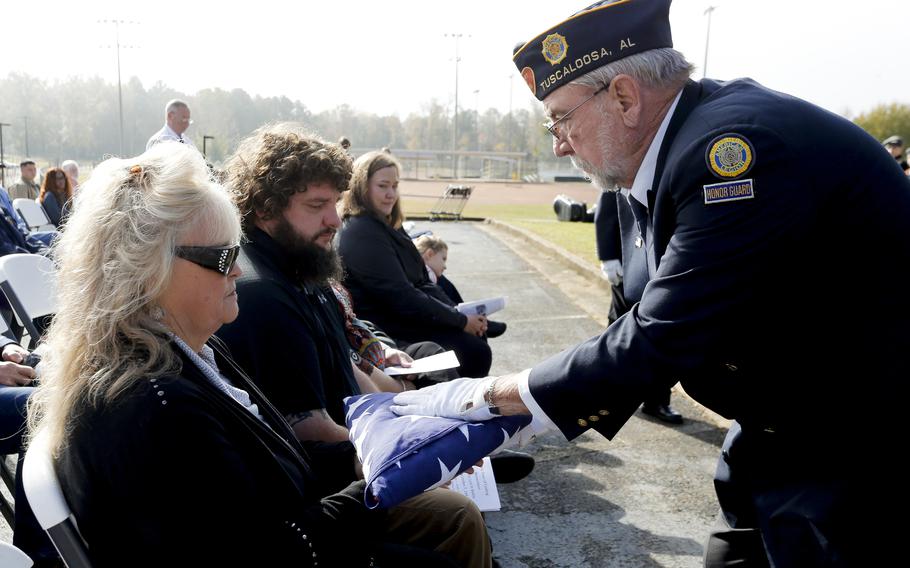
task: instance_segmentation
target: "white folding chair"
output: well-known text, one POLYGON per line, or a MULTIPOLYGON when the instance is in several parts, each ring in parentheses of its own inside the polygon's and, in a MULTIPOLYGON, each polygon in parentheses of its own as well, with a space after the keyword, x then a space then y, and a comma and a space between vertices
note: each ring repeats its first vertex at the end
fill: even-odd
POLYGON ((41 205, 37 202, 33 200, 25 198, 17 198, 13 200, 13 206, 24 221, 28 226, 30 232, 41 231, 52 231, 56 230, 56 226, 52 223, 41 205))
POLYGON ((43 255, 31 254, 12 254, 0 257, 0 289, 6 297, 12 309, 28 332, 31 339, 31 349, 36 345, 44 330, 42 321, 56 312, 56 269, 52 261, 43 255))
POLYGON ((16 547, 3 541, 0 541, 0 565, 4 568, 29 568, 33 566, 33 562, 26 554, 16 547))
POLYGON ((88 546, 81 535, 67 503, 55 471, 48 439, 44 432, 32 439, 27 449, 22 473, 25 492, 33 512, 40 525, 47 533, 68 568, 91 568, 88 546))

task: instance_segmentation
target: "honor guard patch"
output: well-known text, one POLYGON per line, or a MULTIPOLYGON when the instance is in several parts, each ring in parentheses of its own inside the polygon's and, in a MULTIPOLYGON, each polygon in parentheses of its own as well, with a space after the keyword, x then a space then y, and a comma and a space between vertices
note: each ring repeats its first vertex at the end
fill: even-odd
POLYGON ((754 198, 753 179, 746 179, 706 185, 703 186, 704 192, 704 202, 706 205, 754 198))
POLYGON ((739 177, 747 172, 753 164, 755 156, 753 148, 749 141, 743 136, 731 133, 727 133, 716 138, 709 144, 706 154, 706 160, 709 170, 716 176, 722 179, 739 177))
POLYGON ((567 55, 568 46, 565 37, 557 33, 546 36, 542 43, 542 52, 543 56, 551 65, 555 65, 561 62, 567 55))

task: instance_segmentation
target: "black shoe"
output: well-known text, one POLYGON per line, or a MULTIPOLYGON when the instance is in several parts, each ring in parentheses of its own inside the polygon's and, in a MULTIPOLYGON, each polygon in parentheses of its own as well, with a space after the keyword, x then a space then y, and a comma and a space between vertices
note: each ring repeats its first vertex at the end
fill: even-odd
POLYGON ((683 424, 683 416, 677 412, 669 405, 660 404, 651 406, 646 404, 642 406, 642 412, 658 419, 664 422, 672 424, 683 424))
POLYGON ((500 336, 504 334, 507 327, 506 323, 488 320, 487 325, 486 336, 489 338, 495 338, 500 336))
POLYGON ((526 477, 533 471, 535 464, 535 459, 531 456, 524 453, 506 449, 495 455, 491 456, 491 462, 497 483, 513 483, 526 477))

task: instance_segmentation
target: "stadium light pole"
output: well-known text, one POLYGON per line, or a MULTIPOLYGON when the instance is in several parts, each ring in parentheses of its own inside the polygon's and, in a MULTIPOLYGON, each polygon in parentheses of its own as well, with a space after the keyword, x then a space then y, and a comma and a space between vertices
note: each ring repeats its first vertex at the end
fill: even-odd
POLYGON ((29 146, 28 125, 28 116, 23 116, 24 124, 25 151, 25 155, 26 157, 30 156, 29 146))
POLYGON ((509 74, 509 90, 508 133, 508 151, 512 153, 512 122, 513 100, 513 96, 514 74, 509 74))
POLYGON ((472 36, 459 33, 448 33, 443 36, 455 39, 455 82, 453 122, 452 161, 452 175, 453 179, 457 178, 457 156, 455 152, 457 151, 458 129, 458 96, 459 74, 459 64, 460 60, 459 53, 459 39, 463 37, 470 37, 472 36))
POLYGON ((121 46, 119 39, 119 28, 121 24, 136 24, 139 22, 111 19, 97 20, 101 24, 113 24, 115 29, 115 43, 117 63, 118 96, 119 118, 119 155, 124 157, 124 133, 123 110, 121 68, 120 51, 121 47, 125 48, 133 46, 121 46))
POLYGON ((704 79, 707 75, 707 70, 709 47, 711 24, 712 13, 717 8, 714 6, 710 6, 703 12, 708 17, 706 37, 706 44, 704 57, 703 74, 704 79))
POLYGON ((480 121, 479 96, 480 90, 476 88, 473 92, 475 100, 475 111, 476 115, 475 120, 476 137, 477 150, 480 151, 480 121))
POLYGON ((12 125, 8 123, 4 123, 0 122, 0 185, 5 186, 5 173, 6 167, 4 151, 3 146, 3 127, 12 125))

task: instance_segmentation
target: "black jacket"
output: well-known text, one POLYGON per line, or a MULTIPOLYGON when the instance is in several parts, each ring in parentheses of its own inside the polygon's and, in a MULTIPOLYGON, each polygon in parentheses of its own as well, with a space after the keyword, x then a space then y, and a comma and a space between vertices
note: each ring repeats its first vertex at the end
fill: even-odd
POLYGON ((238 263, 243 273, 237 282, 238 303, 241 310, 236 320, 221 327, 217 334, 229 347, 236 360, 284 416, 322 408, 339 424, 344 425, 344 397, 360 394, 352 367, 352 350, 344 331, 344 324, 332 290, 312 284, 302 284, 286 251, 265 232, 255 228, 249 232, 249 241, 243 244, 238 263))
POLYGON ((905 400, 910 342, 910 299, 893 270, 910 262, 910 184, 896 162, 870 136, 850 122, 800 100, 769 90, 747 79, 723 83, 707 80, 686 85, 662 144, 648 201, 657 269, 636 306, 602 334, 537 365, 530 374, 530 390, 537 401, 570 440, 590 427, 611 438, 639 406, 645 393, 681 380, 686 392, 708 407, 751 428, 808 433, 809 424, 832 441, 845 431, 865 431, 875 423, 882 400, 905 400), (710 168, 711 149, 728 139, 743 140, 752 148, 747 170, 736 177, 720 178, 710 168), (846 276, 863 285, 863 307, 846 319, 840 309, 846 276), (711 202, 717 185, 733 181, 751 184, 755 197, 711 202), (823 429, 832 408, 850 408, 851 419, 823 429), (812 167, 806 154, 825 155, 831 167, 812 167), (863 377, 862 384, 832 382, 835 377, 863 377), (845 264, 856 263, 856 272, 845 271, 845 264))
POLYGON ((353 456, 349 445, 313 447, 319 453, 308 453, 296 440, 281 416, 212 340, 221 373, 249 393, 264 418, 265 424, 206 380, 200 370, 175 346, 183 367, 180 373, 135 383, 110 404, 84 408, 74 421, 69 443, 57 461, 57 472, 81 531, 89 545, 94 566, 310 566, 315 550, 320 565, 366 565, 366 550, 349 547, 351 535, 376 535, 383 516, 363 506, 363 482, 354 483, 353 456))
POLYGON ((358 317, 372 322, 394 338, 403 332, 413 336, 415 329, 463 329, 468 318, 454 309, 448 296, 437 286, 429 281, 424 261, 411 240, 403 230, 395 230, 383 221, 370 215, 347 217, 338 236, 338 248, 346 270, 345 285, 351 293, 358 317))

